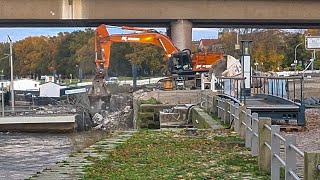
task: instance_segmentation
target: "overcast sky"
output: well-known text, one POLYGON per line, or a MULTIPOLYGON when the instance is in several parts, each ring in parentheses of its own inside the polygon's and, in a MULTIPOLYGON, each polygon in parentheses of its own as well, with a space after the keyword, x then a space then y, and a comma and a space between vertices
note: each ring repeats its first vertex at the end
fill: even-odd
MULTIPOLYGON (((7 36, 9 35, 13 41, 17 41, 29 36, 42 36, 40 35, 49 36, 53 36, 60 32, 70 32, 78 30, 84 30, 84 28, 0 28, 0 42, 7 42, 7 36)), ((193 40, 199 40, 203 38, 217 38, 219 29, 209 28, 193 28, 193 40)), ((131 31, 124 31, 118 28, 108 28, 109 32, 112 34, 116 33, 117 34, 125 33, 128 32, 133 32, 131 31)), ((166 30, 163 28, 157 28, 158 31, 165 33, 166 30)))

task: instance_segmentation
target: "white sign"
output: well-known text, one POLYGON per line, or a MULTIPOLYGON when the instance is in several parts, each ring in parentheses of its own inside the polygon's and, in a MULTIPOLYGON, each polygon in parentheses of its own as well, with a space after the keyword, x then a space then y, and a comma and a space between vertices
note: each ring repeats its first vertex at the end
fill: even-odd
POLYGON ((78 89, 66 90, 65 93, 66 95, 73 94, 82 93, 86 92, 86 88, 80 88, 82 89, 78 89))
POLYGON ((306 49, 320 49, 320 37, 316 36, 309 36, 311 37, 306 37, 306 49))

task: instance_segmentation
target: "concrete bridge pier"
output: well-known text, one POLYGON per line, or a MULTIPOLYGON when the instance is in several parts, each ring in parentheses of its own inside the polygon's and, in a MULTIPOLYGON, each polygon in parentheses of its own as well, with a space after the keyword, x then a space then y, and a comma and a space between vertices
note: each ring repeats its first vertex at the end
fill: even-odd
POLYGON ((172 39, 171 32, 171 27, 167 27, 166 30, 166 35, 171 39, 172 39))
POLYGON ((172 22, 171 23, 171 30, 170 32, 171 38, 176 47, 177 47, 181 50, 186 49, 191 49, 192 43, 192 22, 188 20, 177 20, 172 22))

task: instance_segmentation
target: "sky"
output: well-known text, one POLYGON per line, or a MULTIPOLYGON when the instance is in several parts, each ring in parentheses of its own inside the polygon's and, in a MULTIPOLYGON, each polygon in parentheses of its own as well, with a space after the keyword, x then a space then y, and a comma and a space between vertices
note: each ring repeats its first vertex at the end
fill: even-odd
MULTIPOLYGON (((7 36, 9 35, 12 40, 14 41, 18 41, 23 39, 29 36, 54 36, 58 34, 56 33, 63 32, 70 32, 79 30, 83 30, 86 28, 0 28, 0 42, 7 42, 8 40, 7 36)), ((193 35, 192 39, 195 40, 199 40, 203 38, 210 39, 219 37, 218 36, 218 30, 220 29, 210 28, 193 28, 193 35)), ((119 34, 123 33, 132 32, 134 31, 125 31, 118 28, 110 27, 108 27, 110 34, 119 34)), ((163 28, 155 28, 160 32, 164 33, 167 31, 163 28)))

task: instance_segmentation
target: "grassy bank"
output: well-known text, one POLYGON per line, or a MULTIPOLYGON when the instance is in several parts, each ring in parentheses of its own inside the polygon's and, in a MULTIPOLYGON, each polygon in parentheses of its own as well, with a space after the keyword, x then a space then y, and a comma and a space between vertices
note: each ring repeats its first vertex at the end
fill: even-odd
POLYGON ((195 136, 189 136, 183 131, 141 131, 137 133, 126 142, 118 146, 115 150, 108 154, 101 148, 96 149, 101 153, 105 153, 104 159, 96 159, 90 156, 89 159, 95 164, 86 167, 83 179, 222 179, 271 179, 268 175, 258 170, 258 166, 257 159, 252 157, 245 147, 240 147, 244 144, 236 137, 228 132, 214 131, 199 131, 195 136))

